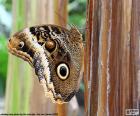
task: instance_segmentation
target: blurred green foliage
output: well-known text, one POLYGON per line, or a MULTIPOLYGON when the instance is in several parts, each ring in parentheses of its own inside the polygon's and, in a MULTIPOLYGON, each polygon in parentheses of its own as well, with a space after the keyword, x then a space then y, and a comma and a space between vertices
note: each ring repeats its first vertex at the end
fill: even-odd
POLYGON ((7 11, 11 11, 12 7, 12 0, 0 0, 0 4, 4 5, 7 11))
POLYGON ((3 96, 4 95, 5 87, 6 78, 7 70, 8 57, 7 46, 7 41, 4 35, 0 35, 0 96, 3 96))
MULTIPOLYGON (((7 42, 7 37, 9 33, 8 31, 10 30, 6 28, 8 27, 2 22, 1 21, 0 19, 0 96, 3 96, 4 95, 6 82, 7 73, 8 57, 7 42)), ((0 0, 0 5, 4 6, 4 7, 6 11, 7 12, 11 12, 12 4, 12 0, 0 0)), ((4 13, 2 16, 5 15, 4 13)))
POLYGON ((7 48, 7 40, 6 40, 4 35, 0 35, 0 68, 1 66, 0 71, 0 77, 5 78, 6 78, 7 68, 8 55, 7 48))
POLYGON ((73 24, 80 28, 84 28, 85 24, 86 16, 86 4, 87 0, 69 0, 68 9, 69 15, 68 22, 69 24, 73 24))

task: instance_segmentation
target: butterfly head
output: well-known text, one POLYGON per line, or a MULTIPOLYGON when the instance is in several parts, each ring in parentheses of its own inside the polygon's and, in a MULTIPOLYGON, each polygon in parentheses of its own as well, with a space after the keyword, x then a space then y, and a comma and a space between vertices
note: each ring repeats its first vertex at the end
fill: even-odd
POLYGON ((31 66, 32 66, 33 60, 32 61, 33 54, 33 50, 30 50, 30 42, 28 42, 28 35, 25 35, 27 34, 21 31, 16 33, 9 39, 8 46, 9 52, 13 54, 14 55, 15 55, 21 58, 26 61, 28 61, 31 66))

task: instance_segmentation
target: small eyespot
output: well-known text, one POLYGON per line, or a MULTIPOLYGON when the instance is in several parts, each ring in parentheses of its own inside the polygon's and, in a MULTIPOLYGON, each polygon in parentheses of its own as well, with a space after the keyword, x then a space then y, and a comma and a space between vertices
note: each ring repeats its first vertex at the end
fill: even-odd
POLYGON ((55 50, 56 46, 56 42, 53 40, 48 40, 45 44, 46 51, 47 49, 49 52, 53 52, 55 50))
POLYGON ((69 70, 68 66, 64 63, 62 63, 58 65, 57 70, 57 74, 60 79, 65 80, 67 79, 69 74, 69 70))
POLYGON ((24 42, 22 41, 18 43, 20 44, 18 46, 21 48, 23 48, 24 44, 24 42))

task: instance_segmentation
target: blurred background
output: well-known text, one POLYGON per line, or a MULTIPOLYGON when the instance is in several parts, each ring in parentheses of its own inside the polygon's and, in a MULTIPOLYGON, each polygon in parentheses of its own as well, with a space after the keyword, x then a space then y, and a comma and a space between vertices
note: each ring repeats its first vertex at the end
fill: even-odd
MULTIPOLYGON (((18 109, 22 109, 18 107, 21 105, 14 103, 22 100, 27 98, 28 99, 28 97, 21 97, 24 98, 19 100, 20 92, 19 94, 17 93, 21 90, 17 90, 20 87, 19 80, 13 79, 12 78, 11 73, 12 69, 10 68, 14 68, 12 73, 17 73, 16 69, 20 67, 23 72, 20 62, 24 62, 23 61, 19 59, 17 60, 15 56, 11 56, 9 63, 8 62, 8 58, 7 41, 11 34, 18 30, 31 25, 36 24, 34 25, 40 24, 40 22, 36 21, 32 22, 33 19, 29 19, 33 17, 37 17, 33 14, 30 14, 32 12, 36 12, 38 8, 36 4, 40 5, 40 8, 42 8, 42 12, 44 12, 42 6, 36 2, 32 0, 0 0, 0 113, 4 112, 5 111, 10 111, 10 113, 14 112, 15 113, 19 113, 15 111, 22 111, 18 109), (15 62, 21 66, 15 66, 13 62, 15 62), (7 77, 12 79, 10 80, 6 81, 7 77), (16 59, 16 61, 11 60, 13 59, 12 58, 16 59), (27 12, 27 16, 22 16, 26 14, 27 12), (27 11, 30 10, 30 13, 27 11), (6 83, 8 84, 6 87, 6 83), (11 88, 10 90, 7 88, 11 88), (15 90, 14 88, 16 88, 16 91, 15 90), (9 92, 13 91, 12 92, 12 93, 9 92), (27 20, 29 21, 24 21, 27 20), (8 95, 5 94, 7 93, 8 95)), ((80 30, 82 32, 84 32, 85 25, 86 9, 86 0, 71 0, 67 1, 63 1, 67 3, 65 10, 66 17, 64 17, 60 14, 56 12, 53 13, 58 17, 62 19, 60 20, 66 20, 67 24, 73 24, 77 26, 80 30)), ((78 99, 78 108, 81 110, 78 110, 78 115, 82 115, 84 107, 84 96, 83 91, 84 93, 84 87, 83 82, 80 87, 80 91, 76 95, 78 99)), ((29 111, 29 107, 27 104, 28 100, 25 102, 27 107, 23 111, 29 111)), ((23 74, 19 74, 19 75, 23 75, 23 79, 26 79, 23 74)), ((25 68, 28 64, 26 64, 22 66, 25 68)), ((26 75, 28 78, 30 72, 26 75)), ((26 80, 29 81, 33 81, 30 79, 26 80)), ((42 23, 46 23, 42 21, 41 24, 42 23)), ((42 1, 44 0, 40 0, 40 2, 42 1)), ((29 112, 25 112, 23 113, 27 113, 29 112)), ((30 67, 29 70, 31 70, 30 67)), ((13 76, 16 77, 16 75, 13 76)))
POLYGON ((139 24, 140 6, 140 1, 138 0, 100 0, 87 0, 88 4, 85 0, 0 0, 0 113, 40 113, 45 114, 58 113, 59 116, 81 116, 85 115, 116 116, 121 116, 125 115, 127 109, 140 109, 140 62, 140 48, 139 50, 140 43, 139 39, 140 28, 139 24), (77 99, 72 99, 71 102, 62 105, 54 104, 48 99, 44 95, 42 88, 38 81, 33 69, 29 66, 30 65, 19 58, 7 53, 7 42, 10 35, 26 27, 41 24, 51 24, 49 23, 69 27, 69 25, 73 24, 77 26, 84 36, 84 32, 86 31, 86 42, 85 51, 84 71, 85 69, 84 76, 85 86, 81 83, 79 92, 76 95, 77 99), (88 29, 85 30, 86 19, 88 29), (88 7, 86 12, 86 6, 88 7), (84 98, 84 94, 85 92, 85 100, 84 98))

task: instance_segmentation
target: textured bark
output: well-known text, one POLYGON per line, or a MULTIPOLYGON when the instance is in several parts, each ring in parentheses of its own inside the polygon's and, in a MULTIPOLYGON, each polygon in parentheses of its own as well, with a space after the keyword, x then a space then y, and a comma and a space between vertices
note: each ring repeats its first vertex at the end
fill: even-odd
POLYGON ((140 69, 139 62, 140 64, 140 40, 139 35, 140 31, 138 18, 140 9, 140 1, 136 0, 126 0, 128 1, 120 0, 88 0, 87 15, 87 26, 85 56, 86 56, 85 61, 85 74, 86 95, 84 95, 89 97, 85 102, 85 107, 86 115, 95 116, 93 115, 104 116, 120 116, 125 115, 127 109, 139 109, 140 99, 140 90, 139 92, 140 86, 140 77, 139 73, 140 69))

